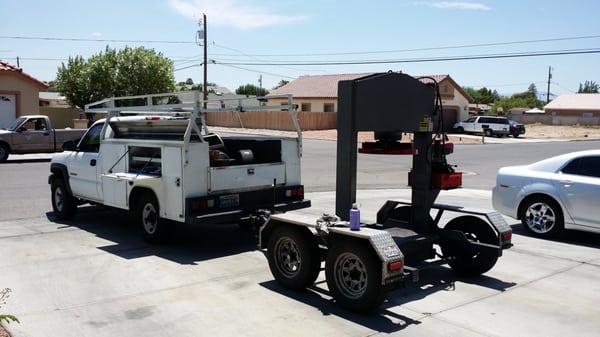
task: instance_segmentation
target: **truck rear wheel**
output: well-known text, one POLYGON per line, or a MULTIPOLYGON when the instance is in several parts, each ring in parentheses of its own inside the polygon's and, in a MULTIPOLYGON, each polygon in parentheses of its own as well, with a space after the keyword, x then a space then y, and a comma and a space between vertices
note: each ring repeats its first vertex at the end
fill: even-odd
POLYGON ((171 223, 166 219, 160 218, 160 211, 158 202, 152 193, 144 193, 136 203, 134 214, 135 219, 142 231, 145 240, 151 243, 163 243, 169 240, 175 232, 175 224, 171 223))
POLYGON ((342 241, 333 244, 328 253, 325 270, 328 287, 335 300, 342 306, 350 310, 358 312, 369 312, 381 305, 389 291, 389 287, 382 285, 382 263, 373 251, 367 245, 362 242, 350 241, 342 241))
POLYGON ((296 290, 303 289, 313 284, 319 275, 321 262, 318 245, 309 234, 290 226, 279 226, 270 236, 268 244, 267 254, 270 270, 277 281, 286 288, 296 290))
POLYGON ((0 144, 0 162, 5 162, 9 156, 10 152, 9 148, 5 145, 4 144, 0 144))
MULTIPOLYGON (((485 273, 494 267, 498 258, 498 254, 487 250, 473 253, 462 250, 458 246, 450 244, 442 245, 443 256, 451 258, 448 264, 457 274, 465 276, 477 276, 485 273)), ((477 242, 489 244, 498 245, 499 241, 498 237, 494 230, 484 221, 474 216, 463 216, 451 220, 444 228, 444 230, 453 230, 463 232, 468 239, 477 242)))
POLYGON ((66 184, 63 179, 59 178, 55 178, 51 185, 51 197, 52 207, 55 215, 57 219, 62 220, 68 219, 72 217, 76 212, 77 206, 77 201, 69 192, 66 187, 66 184))

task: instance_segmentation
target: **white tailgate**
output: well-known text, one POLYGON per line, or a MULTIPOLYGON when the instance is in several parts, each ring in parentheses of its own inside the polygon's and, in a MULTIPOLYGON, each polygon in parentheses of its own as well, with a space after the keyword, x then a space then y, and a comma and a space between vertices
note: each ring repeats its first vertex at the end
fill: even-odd
POLYGON ((249 189, 272 186, 275 179, 277 184, 286 184, 285 163, 271 163, 269 164, 248 165, 236 166, 214 167, 209 168, 209 182, 210 192, 226 190, 234 190, 249 189))

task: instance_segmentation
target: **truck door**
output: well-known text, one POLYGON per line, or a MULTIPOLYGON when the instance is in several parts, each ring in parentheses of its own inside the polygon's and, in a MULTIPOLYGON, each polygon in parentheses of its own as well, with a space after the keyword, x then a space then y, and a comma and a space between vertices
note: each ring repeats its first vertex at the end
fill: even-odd
POLYGON ((44 118, 30 118, 18 128, 16 133, 13 136, 13 145, 14 149, 20 152, 27 152, 31 153, 40 152, 49 152, 51 151, 50 147, 52 138, 47 126, 46 119, 44 118))
POLYGON ((83 199, 95 201, 103 201, 98 191, 98 186, 100 182, 101 162, 99 157, 100 141, 100 134, 104 123, 100 123, 95 125, 89 129, 80 142, 76 152, 72 153, 68 160, 69 181, 73 194, 83 199))

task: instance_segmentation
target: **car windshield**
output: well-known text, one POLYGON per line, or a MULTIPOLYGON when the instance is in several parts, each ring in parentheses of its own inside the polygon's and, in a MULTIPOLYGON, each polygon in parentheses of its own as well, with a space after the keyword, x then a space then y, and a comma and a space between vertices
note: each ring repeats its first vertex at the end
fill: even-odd
POLYGON ((12 131, 16 131, 16 129, 27 119, 23 117, 20 118, 18 118, 11 123, 7 128, 7 130, 12 131))
POLYGON ((514 125, 518 125, 519 123, 513 120, 510 120, 509 118, 508 122, 509 124, 514 125))

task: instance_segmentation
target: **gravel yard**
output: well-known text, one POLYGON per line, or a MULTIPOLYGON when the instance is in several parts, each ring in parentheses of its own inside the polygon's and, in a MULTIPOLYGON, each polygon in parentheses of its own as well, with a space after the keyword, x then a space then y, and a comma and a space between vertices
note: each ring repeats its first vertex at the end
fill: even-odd
POLYGON ((526 132, 524 136, 527 138, 557 138, 580 139, 600 139, 600 126, 581 126, 545 125, 537 123, 535 124, 530 124, 526 125, 526 132))

